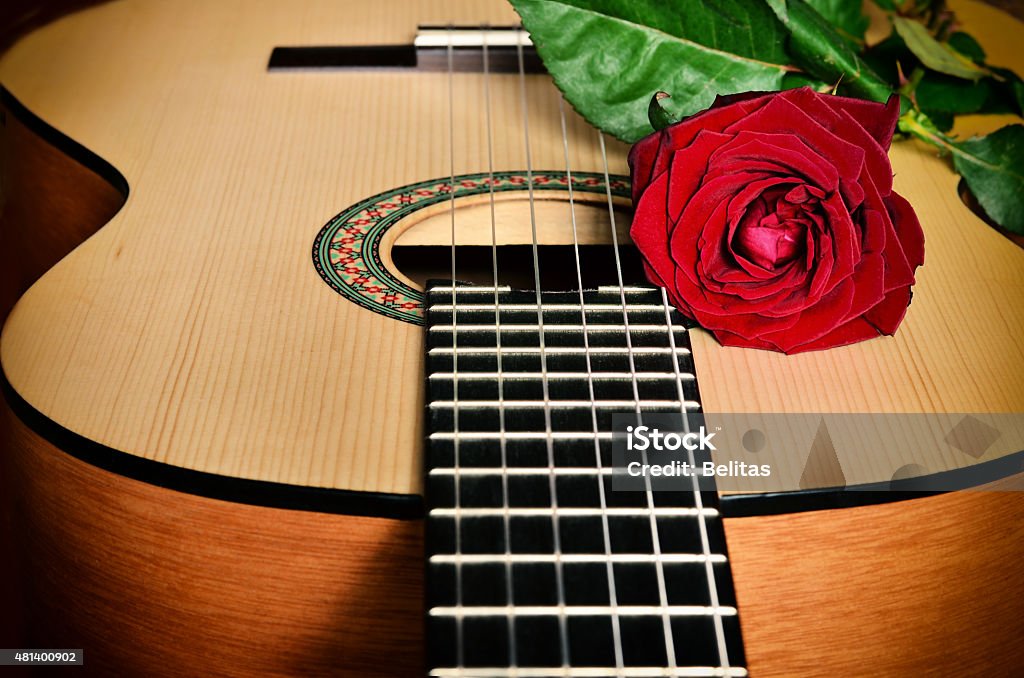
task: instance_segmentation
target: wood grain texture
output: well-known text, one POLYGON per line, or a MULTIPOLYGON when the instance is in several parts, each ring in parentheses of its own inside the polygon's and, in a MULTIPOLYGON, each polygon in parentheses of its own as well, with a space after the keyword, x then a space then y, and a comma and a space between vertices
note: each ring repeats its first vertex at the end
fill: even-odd
MULTIPOLYGON (((315 0, 291 3, 123 1, 74 14, 24 38, 0 62, 0 79, 35 112, 123 171, 133 191, 121 213, 38 282, 17 305, 3 334, 0 357, 10 382, 27 401, 58 423, 96 441, 142 457, 226 475, 306 485, 403 493, 420 490, 417 455, 421 425, 421 330, 353 306, 320 282, 309 261, 309 245, 322 224, 346 206, 377 191, 449 173, 446 75, 425 73, 266 73, 266 60, 273 45, 409 42, 417 23, 510 24, 515 18, 503 2, 381 2, 351 5, 315 0)), ((898 337, 795 358, 719 346, 702 333, 693 340, 707 410, 840 411, 1022 411, 1024 405, 1024 292, 1020 276, 1024 255, 972 215, 955 197, 955 177, 931 151, 908 141, 892 151, 897 188, 918 207, 927 236, 927 260, 906 322, 898 337)), ((483 83, 481 75, 455 76, 456 172, 486 170, 483 83)), ((533 166, 558 170, 563 164, 556 91, 542 77, 532 77, 528 87, 533 166)), ((522 169, 526 164, 516 78, 495 76, 492 81, 496 169, 522 169)), ((603 168, 594 132, 570 114, 570 155, 574 169, 596 171, 603 168)), ((1020 25, 1005 19, 982 37, 987 49, 1012 43, 1020 25)), ((965 2, 960 5, 967 29, 996 11, 965 2)), ((611 145, 612 171, 624 172, 624 147, 611 145)), ((1000 62, 1020 68, 1018 53, 1000 62)))
MULTIPOLYGON (((0 102, 0 262, 0 323, 25 290, 60 259, 110 219, 124 202, 124 195, 101 176, 55 147, 35 130, 26 126, 14 110, 0 102)), ((0 642, 10 647, 21 646, 23 594, 20 584, 22 575, 14 558, 0 559, 0 627, 0 642)), ((11 498, 15 491, 7 455, 3 453, 0 457, 0 543, 11 545, 17 519, 11 498)), ((5 417, 0 417, 0 450, 6 451, 10 438, 5 417)), ((6 408, 6 403, 0 400, 0 408, 6 408)))
POLYGON ((178 676, 183 675, 280 675, 411 676, 422 668, 422 523, 245 506, 182 494, 103 471, 67 455, 33 433, 4 407, 13 435, 5 452, 14 476, 18 549, 7 552, 23 564, 25 595, 29 602, 25 643, 32 647, 85 647, 88 675, 178 676))
POLYGON ((756 518, 726 519, 726 529, 749 669, 752 676, 1012 676, 1024 665, 1024 580, 1018 575, 1024 552, 1024 503, 1018 475, 1015 492, 969 491, 876 506, 756 518))
MULTIPOLYGON (((413 676, 422 672, 422 523, 259 508, 180 494, 103 471, 65 455, 14 420, 14 464, 23 548, 15 553, 34 576, 26 579, 27 593, 34 602, 28 628, 29 643, 85 648, 89 675, 268 675, 413 676)), ((752 676, 1010 676, 1024 661, 1024 581, 1017 575, 1024 552, 1024 493, 964 492, 872 507, 725 521, 748 661, 752 676)))

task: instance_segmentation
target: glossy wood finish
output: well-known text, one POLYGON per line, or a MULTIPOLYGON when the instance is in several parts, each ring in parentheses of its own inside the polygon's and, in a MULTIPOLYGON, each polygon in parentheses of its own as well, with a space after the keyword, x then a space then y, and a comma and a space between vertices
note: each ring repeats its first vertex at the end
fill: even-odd
POLYGON ((1024 499, 1020 475, 1012 492, 969 491, 882 505, 777 516, 726 520, 726 529, 751 676, 1011 676, 1024 664, 1024 580, 1018 575, 1024 552, 1024 499))
POLYGON ((178 493, 96 469, 50 446, 15 418, 9 422, 13 436, 5 451, 13 473, 18 518, 16 555, 32 575, 23 579, 30 602, 26 643, 33 647, 84 647, 89 675, 278 675, 415 676, 421 667, 422 563, 421 523, 253 507, 178 493))
MULTIPOLYGON (((123 204, 125 196, 122 190, 84 164, 88 158, 75 159, 54 145, 39 127, 25 125, 29 118, 6 94, 0 104, 0 223, 0 324, 17 299, 47 270, 110 219, 123 204)), ((0 606, 5 611, 0 617, 0 636, 9 647, 18 644, 22 633, 23 592, 20 586, 22 578, 16 556, 0 561, 0 606)), ((10 545, 18 543, 13 539, 16 516, 12 498, 15 492, 8 454, 0 454, 0 543, 10 545)), ((7 417, 0 417, 0 450, 6 451, 11 437, 7 429, 7 417)), ((0 398, 0 409, 6 409, 6 403, 0 398)))
MULTIPOLYGON (((179 675, 285 675, 410 676, 419 674, 422 658, 422 523, 262 508, 212 500, 162 489, 99 470, 57 450, 15 420, 13 454, 22 544, 32 608, 28 641, 37 645, 85 647, 90 674, 179 675)), ((1024 554, 1024 492, 960 492, 880 506, 724 521, 751 676, 974 676, 1009 675, 1024 662, 1024 579, 1017 576, 1024 554)))

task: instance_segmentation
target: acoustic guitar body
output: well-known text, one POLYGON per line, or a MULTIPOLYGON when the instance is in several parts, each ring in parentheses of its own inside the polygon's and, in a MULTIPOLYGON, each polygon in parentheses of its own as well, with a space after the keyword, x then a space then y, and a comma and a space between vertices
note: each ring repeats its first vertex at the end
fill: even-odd
MULTIPOLYGON (((518 18, 504 2, 149 2, 120 0, 65 16, 21 38, 0 60, 3 103, 2 304, 7 318, 0 345, 5 391, 0 464, 11 564, 18 583, 7 596, 23 620, 6 646, 83 648, 86 670, 97 675, 297 675, 408 676, 424 674, 424 372, 423 279, 445 275, 453 230, 467 278, 487 269, 491 242, 488 173, 499 185, 496 238, 515 262, 516 246, 530 246, 530 197, 521 179, 527 169, 536 181, 534 219, 549 269, 572 240, 566 225, 576 219, 581 245, 609 248, 609 199, 619 239, 628 246, 627 146, 600 136, 566 105, 546 75, 399 67, 267 69, 275 47, 409 45, 420 26, 514 26, 518 18), (580 182, 571 205, 560 183, 567 161, 580 182)), ((725 530, 748 670, 755 676, 876 675, 1013 675, 1024 663, 1024 501, 1020 449, 1000 444, 973 459, 950 458, 926 471, 946 474, 977 467, 990 491, 844 494, 834 486, 889 482, 894 469, 857 451, 840 453, 841 466, 807 467, 801 493, 722 497, 725 530)), ((904 326, 894 337, 793 357, 721 346, 699 329, 688 332, 705 412, 846 413, 1019 413, 1024 411, 1024 252, 961 204, 947 162, 912 141, 898 141, 891 152, 897 190, 916 207, 926 233, 927 255, 904 326)), ((992 62, 1020 69, 1019 25, 993 9, 966 1, 953 3, 964 24, 981 37, 992 62)))

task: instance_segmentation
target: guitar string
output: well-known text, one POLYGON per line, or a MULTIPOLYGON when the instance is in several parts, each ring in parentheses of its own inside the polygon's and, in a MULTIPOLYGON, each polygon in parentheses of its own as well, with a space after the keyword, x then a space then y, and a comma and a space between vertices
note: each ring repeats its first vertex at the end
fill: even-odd
MULTIPOLYGON (((638 381, 629 324, 627 304, 620 257, 606 146, 603 132, 597 131, 603 163, 604 177, 617 279, 622 309, 623 323, 637 422, 642 425, 643 419, 640 401, 638 381)), ((657 578, 659 601, 662 612, 662 622, 665 647, 669 668, 678 669, 670 617, 668 612, 667 591, 657 520, 654 510, 653 493, 649 477, 644 475, 645 489, 657 578)), ((646 451, 642 451, 643 463, 647 463, 646 451)), ((673 332, 670 324, 667 329, 668 335, 673 332)))
POLYGON ((591 404, 591 417, 594 436, 595 461, 598 472, 597 480, 602 526, 604 551, 607 557, 606 570, 612 626, 613 644, 616 666, 620 670, 624 668, 624 662, 614 569, 611 554, 610 530, 605 491, 598 423, 594 379, 587 326, 586 311, 573 188, 564 102, 564 98, 559 94, 558 102, 563 145, 573 238, 574 257, 581 316, 581 322, 587 378, 588 393, 591 404))
POLYGON ((453 43, 452 34, 453 28, 450 24, 447 28, 447 64, 449 143, 449 176, 451 243, 452 346, 453 400, 452 417, 454 520, 454 542, 456 559, 455 568, 455 602, 457 613, 455 618, 456 636, 456 657, 457 667, 461 670, 464 666, 462 599, 461 529, 460 482, 459 406, 458 401, 458 344, 456 276, 456 227, 455 204, 454 115, 453 43))
MULTIPOLYGON (((499 285, 494 183, 493 138, 490 90, 489 46, 487 40, 489 26, 485 25, 483 29, 483 43, 484 95, 487 138, 489 200, 491 227, 492 261, 496 347, 496 359, 499 436, 502 495, 504 543, 506 557, 511 555, 511 535, 509 511, 509 497, 503 368, 501 333, 501 322, 499 306, 499 285)), ((516 648, 515 617, 512 613, 514 601, 513 572, 510 556, 505 563, 505 580, 507 608, 507 629, 509 649, 509 667, 513 669, 513 676, 517 665, 516 648)))
POLYGON ((521 103, 523 118, 525 153, 531 228, 533 267, 537 316, 542 389, 544 406, 545 438, 548 463, 550 502, 552 509, 553 554, 555 558, 555 574, 558 603, 558 624, 562 667, 567 670, 569 666, 569 646, 563 564, 561 560, 561 545, 556 484, 549 389, 540 275, 539 254, 530 143, 528 105, 522 39, 522 27, 517 29, 517 53, 521 103))
MULTIPOLYGON (((690 476, 695 498, 695 504, 703 554, 705 558, 705 573, 712 610, 720 667, 728 670, 730 665, 718 595, 713 563, 711 559, 710 545, 705 517, 703 511, 703 500, 697 476, 695 474, 690 476)), ((679 368, 678 356, 669 308, 669 301, 665 288, 661 288, 661 293, 671 351, 672 361, 676 376, 677 393, 681 404, 681 413, 685 434, 690 432, 689 418, 686 409, 682 378, 679 368)), ((688 459, 692 469, 696 467, 694 450, 687 449, 688 459)))

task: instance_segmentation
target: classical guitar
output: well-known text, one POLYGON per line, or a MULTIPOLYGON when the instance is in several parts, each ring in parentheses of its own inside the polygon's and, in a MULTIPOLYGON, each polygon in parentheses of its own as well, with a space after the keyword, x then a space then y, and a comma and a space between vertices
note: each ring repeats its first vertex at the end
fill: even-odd
MULTIPOLYGON (((3 105, 3 386, 2 473, 19 623, 6 646, 82 649, 85 670, 98 675, 627 676, 1012 675, 1024 665, 1024 495, 1019 493, 1024 453, 1024 252, 961 203, 947 162, 913 141, 899 141, 891 151, 896 187, 918 210, 929 247, 906 319, 896 336, 795 356, 721 346, 673 310, 664 292, 648 284, 629 240, 630 208, 625 146, 596 132, 562 100, 505 2, 122 2, 69 14, 22 37, 0 59, 3 105), (668 488, 629 481, 625 421, 635 428, 673 420, 685 446, 671 468, 702 467, 715 441, 725 473, 715 480, 679 472, 668 488)), ((995 61, 1020 69, 1019 24, 991 7, 963 0, 952 4, 995 61)))

